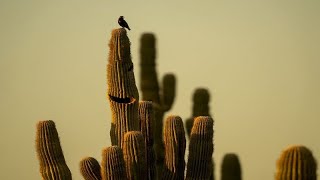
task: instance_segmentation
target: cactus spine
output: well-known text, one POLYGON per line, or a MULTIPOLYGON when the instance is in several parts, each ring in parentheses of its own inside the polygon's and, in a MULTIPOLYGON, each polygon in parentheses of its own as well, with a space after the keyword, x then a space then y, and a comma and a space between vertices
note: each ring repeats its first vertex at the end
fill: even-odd
POLYGON ((100 166, 98 162, 95 158, 91 157, 84 157, 80 162, 80 171, 85 180, 99 180, 103 179, 101 177, 100 170, 100 166))
POLYGON ((316 173, 317 169, 317 165, 316 161, 313 156, 312 152, 306 147, 301 145, 294 145, 284 150, 278 160, 277 165, 277 170, 275 179, 278 180, 291 180, 295 179, 300 180, 315 180, 317 179, 317 175, 316 173))
MULTIPOLYGON (((154 127, 158 127, 154 129, 154 138, 155 148, 157 160, 157 172, 162 172, 162 170, 164 159, 164 146, 162 137, 163 121, 163 117, 165 112, 171 109, 174 100, 175 94, 175 86, 176 82, 174 74, 166 74, 163 79, 162 89, 160 92, 156 70, 156 65, 155 61, 156 55, 156 47, 155 49, 156 39, 153 33, 144 33, 141 37, 140 41, 141 47, 140 46, 141 71, 140 75, 141 83, 142 100, 152 101, 154 103, 155 119, 154 127)), ((158 173, 158 178, 160 177, 161 173, 158 173)))
POLYGON ((165 123, 163 137, 164 137, 165 153, 165 161, 162 175, 162 179, 165 180, 179 180, 184 179, 185 162, 184 158, 186 145, 185 133, 182 119, 178 116, 172 116, 174 115, 167 117, 165 123))
POLYGON ((102 154, 101 171, 102 180, 126 180, 125 162, 124 164, 124 162, 122 149, 118 146, 111 146, 102 150, 102 154))
POLYGON ((221 180, 241 180, 241 168, 239 159, 237 155, 233 153, 229 153, 224 156, 221 169, 221 180))
POLYGON ((209 179, 212 174, 212 156, 214 148, 213 143, 213 125, 214 123, 212 118, 208 116, 198 116, 195 120, 192 128, 190 137, 189 154, 187 166, 187 171, 186 178, 187 180, 196 179, 209 179))
POLYGON ((143 101, 139 103, 139 111, 140 127, 141 133, 142 133, 144 137, 146 157, 147 171, 147 179, 150 180, 156 179, 155 154, 153 147, 153 128, 154 117, 153 106, 151 101, 143 101))
POLYGON ((139 131, 130 131, 125 134, 124 139, 122 143, 122 147, 124 156, 125 165, 126 167, 127 179, 132 180, 143 180, 147 179, 146 174, 145 150, 145 148, 144 139, 142 133, 139 131))
POLYGON ((111 109, 112 113, 112 121, 110 134, 111 138, 112 145, 116 145, 121 146, 121 142, 125 133, 132 130, 139 130, 138 111, 138 107, 139 97, 137 87, 136 87, 133 69, 133 64, 131 59, 130 48, 130 42, 125 29, 123 28, 113 30, 109 45, 109 57, 107 67, 107 94, 111 109))
POLYGON ((42 121, 38 122, 37 126, 36 139, 36 149, 38 157, 40 164, 40 171, 43 180, 71 180, 72 178, 71 173, 65 161, 62 149, 60 143, 58 133, 56 129, 55 124, 52 120, 42 121))

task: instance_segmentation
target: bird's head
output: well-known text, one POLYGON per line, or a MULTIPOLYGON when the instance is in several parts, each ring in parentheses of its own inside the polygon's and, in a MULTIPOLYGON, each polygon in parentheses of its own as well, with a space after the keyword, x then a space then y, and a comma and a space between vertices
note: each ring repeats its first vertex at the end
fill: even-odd
POLYGON ((118 17, 122 19, 125 17, 123 16, 118 17))

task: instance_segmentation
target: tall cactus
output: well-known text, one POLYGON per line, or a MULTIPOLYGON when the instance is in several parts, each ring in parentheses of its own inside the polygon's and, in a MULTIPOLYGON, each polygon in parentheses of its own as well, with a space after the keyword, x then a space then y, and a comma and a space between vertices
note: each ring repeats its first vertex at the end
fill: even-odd
POLYGON ((166 118, 164 129, 163 138, 164 136, 165 154, 165 161, 162 175, 162 179, 165 180, 179 180, 184 179, 185 163, 184 157, 185 153, 186 144, 185 133, 182 119, 178 116, 175 116, 171 115, 166 118))
POLYGON ((80 166, 80 171, 85 180, 101 180, 100 166, 98 162, 95 158, 91 157, 86 157, 82 159, 79 164, 80 166))
POLYGON ((139 102, 139 114, 140 126, 140 130, 144 137, 146 157, 147 170, 147 174, 146 175, 148 180, 151 180, 156 179, 155 154, 155 152, 153 146, 153 129, 154 117, 153 106, 151 101, 143 101, 139 102))
POLYGON ((102 154, 101 171, 102 180, 126 180, 125 162, 124 164, 124 162, 122 149, 118 146, 111 146, 102 150, 102 154))
POLYGON ((60 142, 57 130, 56 131, 55 123, 51 120, 44 121, 40 121, 37 123, 36 136, 36 149, 38 157, 40 164, 40 171, 43 180, 71 180, 72 178, 71 173, 65 161, 60 142))
POLYGON ((210 111, 209 105, 210 99, 210 95, 208 90, 204 88, 198 88, 194 91, 193 98, 192 117, 186 120, 186 128, 188 136, 190 137, 190 135, 192 127, 194 120, 195 117, 200 116, 210 116, 210 114, 209 109, 210 111))
POLYGON ((112 113, 112 121, 110 133, 112 145, 117 145, 121 146, 121 142, 125 133, 129 131, 135 130, 139 130, 138 111, 139 94, 135 82, 133 67, 133 64, 131 59, 130 48, 130 42, 125 29, 121 28, 112 30, 112 35, 109 44, 109 57, 107 67, 107 94, 111 109, 112 113))
POLYGON ((242 179, 241 174, 241 168, 240 161, 237 155, 238 154, 232 153, 226 153, 223 159, 221 170, 221 180, 240 180, 242 179))
POLYGON ((200 116, 196 117, 192 128, 190 137, 189 154, 187 166, 187 171, 186 178, 187 180, 196 179, 209 179, 212 174, 212 156, 214 148, 213 141, 213 132, 214 134, 213 125, 214 123, 212 118, 208 116, 200 116))
POLYGON ((291 180, 295 179, 302 180, 315 180, 317 179, 317 175, 316 173, 317 169, 317 165, 316 161, 313 156, 312 152, 307 147, 300 145, 295 145, 289 147, 283 151, 277 163, 277 170, 275 178, 277 180, 291 180))
MULTIPOLYGON (((163 121, 164 113, 171 109, 175 96, 175 92, 176 80, 174 74, 166 74, 163 79, 161 90, 158 83, 158 79, 156 69, 156 46, 156 39, 153 33, 145 33, 141 36, 140 43, 140 61, 141 71, 140 76, 141 82, 140 86, 143 100, 151 101, 155 104, 154 108, 155 114, 155 122, 154 124, 156 128, 154 130, 155 144, 155 148, 157 159, 157 172, 163 172, 162 171, 163 164, 164 158, 164 146, 162 137, 163 121)), ((162 173, 158 173, 159 177, 162 173)))
POLYGON ((122 144, 122 146, 124 157, 125 165, 126 167, 127 179, 132 180, 145 180, 147 179, 146 172, 145 151, 145 147, 144 140, 142 133, 139 131, 130 131, 125 134, 122 144))

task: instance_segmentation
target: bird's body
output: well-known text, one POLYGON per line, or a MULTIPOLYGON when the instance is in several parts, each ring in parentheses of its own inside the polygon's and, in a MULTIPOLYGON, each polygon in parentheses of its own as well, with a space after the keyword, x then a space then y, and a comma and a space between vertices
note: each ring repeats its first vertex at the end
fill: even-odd
POLYGON ((129 26, 126 21, 125 21, 123 16, 120 16, 118 20, 118 23, 121 27, 126 28, 129 30, 131 30, 129 26))

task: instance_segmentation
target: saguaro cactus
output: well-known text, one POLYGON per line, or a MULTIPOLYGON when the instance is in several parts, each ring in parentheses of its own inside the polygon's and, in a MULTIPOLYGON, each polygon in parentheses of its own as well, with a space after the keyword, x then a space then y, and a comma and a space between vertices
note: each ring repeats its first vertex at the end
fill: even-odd
POLYGON ((132 180, 143 180, 147 179, 146 172, 145 152, 145 148, 144 139, 142 133, 139 131, 130 131, 125 134, 122 144, 122 146, 124 157, 125 165, 126 167, 127 179, 132 180))
POLYGON ((301 145, 293 145, 295 146, 291 146, 283 151, 277 163, 277 170, 275 179, 278 180, 315 180, 317 179, 317 175, 316 173, 317 169, 317 165, 316 161, 313 156, 312 152, 306 147, 301 145))
POLYGON ((122 149, 118 146, 111 146, 102 150, 102 154, 101 171, 102 180, 126 180, 125 162, 124 162, 122 149))
POLYGON ((192 127, 194 120, 195 117, 200 116, 210 116, 210 114, 209 109, 210 111, 209 105, 210 99, 210 95, 208 90, 204 88, 198 88, 194 91, 193 98, 192 117, 186 120, 186 128, 188 136, 190 137, 190 135, 192 127))
POLYGON ((140 76, 141 82, 140 86, 143 100, 151 101, 154 103, 155 119, 154 127, 158 127, 154 129, 155 144, 155 148, 157 160, 157 169, 158 175, 161 175, 163 165, 164 157, 164 148, 162 136, 163 122, 163 117, 165 112, 171 109, 174 100, 175 94, 175 88, 176 80, 174 74, 166 74, 163 79, 161 90, 159 85, 156 70, 156 61, 155 63, 156 55, 156 47, 155 49, 156 39, 153 33, 145 33, 141 36, 140 43, 140 55, 141 63, 140 61, 141 71, 140 76))
POLYGON ((36 139, 36 149, 38 157, 40 164, 40 171, 43 180, 71 180, 72 178, 71 173, 65 161, 64 157, 60 143, 57 130, 56 131, 55 123, 51 120, 42 121, 38 122, 37 126, 36 139))
POLYGON ((241 167, 239 159, 237 155, 233 153, 228 153, 227 155, 226 153, 223 159, 221 170, 221 180, 241 180, 241 167))
POLYGON ((184 179, 185 162, 184 158, 186 145, 185 133, 182 119, 178 116, 173 116, 174 115, 167 117, 167 118, 165 122, 164 131, 163 135, 165 148, 165 161, 162 175, 162 179, 165 180, 179 180, 184 179))
POLYGON ((212 118, 208 116, 200 116, 195 119, 191 132, 189 150, 189 154, 187 166, 187 170, 186 179, 209 179, 212 173, 212 156, 214 148, 213 145, 213 125, 214 123, 212 118))
POLYGON ((135 82, 133 67, 130 51, 130 42, 125 29, 123 28, 113 30, 109 45, 109 57, 107 67, 107 96, 109 100, 112 113, 112 121, 110 134, 111 138, 112 145, 117 145, 121 146, 121 142, 125 133, 132 130, 139 130, 138 111, 138 107, 139 97, 137 88, 135 82))
POLYGON ((151 101, 141 101, 139 104, 139 111, 140 127, 141 133, 142 133, 144 137, 146 157, 147 171, 147 179, 150 180, 156 179, 155 154, 153 147, 153 129, 154 117, 153 106, 151 101))
POLYGON ((80 171, 85 180, 101 180, 100 166, 98 162, 95 158, 91 157, 86 157, 81 160, 79 166, 80 164, 80 171))

